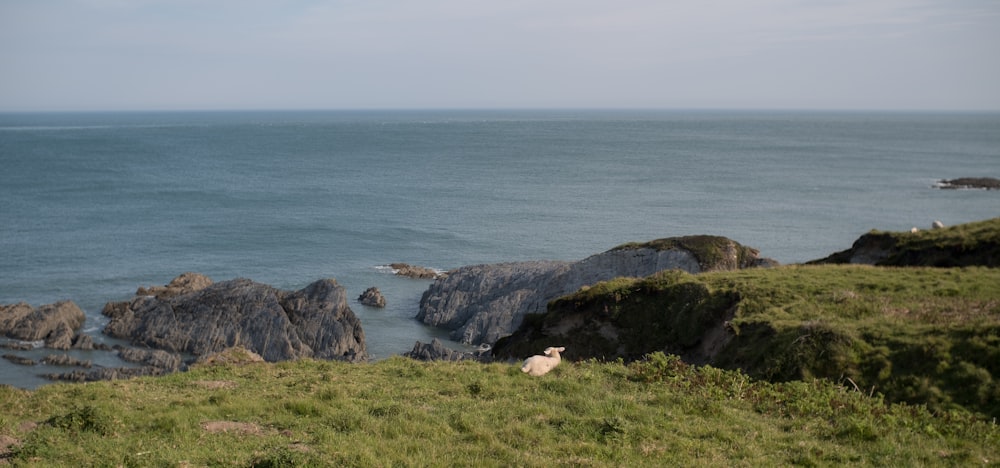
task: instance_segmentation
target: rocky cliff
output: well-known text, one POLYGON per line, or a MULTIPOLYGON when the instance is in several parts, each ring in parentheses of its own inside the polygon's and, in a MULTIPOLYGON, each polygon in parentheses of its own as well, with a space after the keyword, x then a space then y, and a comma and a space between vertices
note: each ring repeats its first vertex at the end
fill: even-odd
POLYGON ((111 319, 104 331, 106 335, 130 340, 134 344, 168 351, 201 355, 218 352, 236 346, 242 346, 271 362, 305 357, 359 361, 368 359, 364 334, 359 320, 347 305, 345 290, 332 279, 319 280, 298 291, 283 291, 245 278, 216 283, 179 278, 170 284, 179 286, 168 293, 156 291, 151 295, 140 295, 129 301, 108 303, 102 312, 111 319), (194 286, 179 287, 183 284, 194 286))
POLYGON ((711 236, 688 236, 663 239, 645 243, 626 244, 576 262, 536 261, 468 266, 449 272, 447 276, 436 280, 422 296, 417 319, 427 324, 453 330, 450 338, 467 344, 492 343, 514 332, 527 314, 544 313, 549 301, 576 291, 582 287, 617 277, 644 277, 663 270, 678 269, 693 273, 716 270, 725 270, 777 264, 772 260, 760 258, 757 251, 723 237, 711 236))

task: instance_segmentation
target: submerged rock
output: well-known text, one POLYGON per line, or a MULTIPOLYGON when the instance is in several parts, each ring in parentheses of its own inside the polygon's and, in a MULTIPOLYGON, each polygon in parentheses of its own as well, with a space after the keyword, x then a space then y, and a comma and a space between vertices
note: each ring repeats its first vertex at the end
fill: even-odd
POLYGON ((5 354, 0 357, 14 364, 26 366, 34 366, 38 363, 32 359, 17 355, 13 354, 5 354))
POLYGON ((60 355, 49 355, 42 359, 42 362, 49 365, 60 366, 75 367, 92 368, 92 361, 88 360, 83 360, 75 358, 67 354, 60 355))
POLYGON ((550 261, 535 261, 468 266, 451 271, 447 277, 437 279, 422 296, 417 319, 427 324, 453 330, 450 338, 466 344, 493 343, 517 330, 525 315, 545 312, 549 301, 576 291, 582 287, 618 277, 644 277, 663 270, 678 269, 693 273, 709 271, 776 265, 775 261, 759 257, 758 251, 741 245, 727 238, 715 236, 688 236, 662 239, 646 243, 626 244, 576 262, 550 261))
POLYGON ((367 360, 367 354, 364 334, 359 320, 347 305, 345 290, 332 279, 319 280, 298 291, 285 291, 246 279, 237 279, 212 284, 201 289, 166 297, 142 296, 129 301, 108 303, 102 312, 111 319, 104 331, 107 335, 130 340, 133 344, 178 353, 190 353, 198 356, 217 352, 236 346, 242 346, 258 354, 270 362, 302 358, 333 359, 352 361, 367 360))

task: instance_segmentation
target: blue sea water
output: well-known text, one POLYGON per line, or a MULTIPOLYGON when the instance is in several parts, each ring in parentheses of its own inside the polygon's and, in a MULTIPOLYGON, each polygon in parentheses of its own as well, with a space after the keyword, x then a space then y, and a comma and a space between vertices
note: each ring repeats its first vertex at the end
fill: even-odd
MULTIPOLYGON (((844 249, 869 229, 904 230, 929 227, 933 219, 955 224, 1000 216, 1000 192, 935 190, 937 179, 967 176, 1000 176, 1000 114, 909 113, 662 111, 494 111, 391 111, 0 114, 0 305, 24 301, 36 306, 70 298, 87 313, 86 329, 102 342, 103 304, 131 297, 138 286, 162 285, 186 270, 204 273, 217 281, 243 277, 293 290, 320 278, 335 278, 354 298, 369 286, 378 286, 389 301, 386 310, 350 304, 360 318, 375 359, 407 351, 418 341, 447 335, 414 321, 419 298, 430 282, 392 276, 379 266, 398 261, 445 270, 470 264, 537 259, 577 260, 627 242, 690 234, 725 235, 783 263, 805 262, 844 249)), ((0 359, 0 382, 31 388, 46 382, 36 374, 62 371, 44 366, 22 367, 0 359)), ((76 353, 104 365, 120 365, 100 353, 76 353)), ((18 353, 37 359, 53 351, 18 353)))

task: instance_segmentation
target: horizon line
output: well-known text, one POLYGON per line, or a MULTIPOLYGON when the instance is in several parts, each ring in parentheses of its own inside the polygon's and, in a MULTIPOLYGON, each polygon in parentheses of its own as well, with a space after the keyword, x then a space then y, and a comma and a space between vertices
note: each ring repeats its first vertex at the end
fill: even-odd
POLYGON ((0 114, 80 114, 117 113, 121 114, 136 113, 196 113, 279 112, 461 112, 465 111, 476 112, 508 111, 521 112, 571 112, 575 111, 592 112, 756 112, 823 113, 880 113, 945 114, 949 113, 976 114, 989 114, 1000 113, 1000 109, 924 108, 839 108, 773 107, 616 107, 494 107, 462 107, 453 107, 267 107, 251 108, 172 108, 68 109, 0 109, 0 114))

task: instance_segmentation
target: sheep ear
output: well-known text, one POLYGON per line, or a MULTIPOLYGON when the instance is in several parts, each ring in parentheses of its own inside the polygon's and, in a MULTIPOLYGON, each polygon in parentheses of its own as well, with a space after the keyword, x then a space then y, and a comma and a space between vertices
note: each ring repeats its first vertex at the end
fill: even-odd
POLYGON ((550 348, 546 348, 543 352, 543 354, 547 356, 550 355, 553 349, 554 348, 548 347, 550 348))

